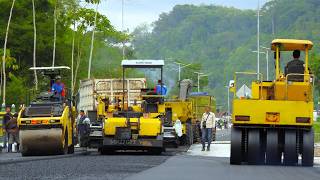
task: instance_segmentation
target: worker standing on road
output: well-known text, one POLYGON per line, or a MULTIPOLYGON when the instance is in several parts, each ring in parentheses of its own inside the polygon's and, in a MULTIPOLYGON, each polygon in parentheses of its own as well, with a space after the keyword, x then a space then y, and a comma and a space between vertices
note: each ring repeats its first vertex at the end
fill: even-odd
POLYGON ((85 137, 87 134, 89 130, 90 123, 90 119, 86 116, 84 110, 80 110, 79 117, 78 115, 77 121, 77 125, 78 141, 81 148, 84 145, 85 141, 85 137))
POLYGON ((207 149, 207 151, 210 151, 210 146, 212 139, 212 132, 215 127, 215 115, 212 111, 211 113, 211 109, 208 105, 205 109, 205 112, 202 117, 201 122, 202 141, 202 151, 205 151, 205 145, 206 141, 208 142, 207 149))
POLYGON ((6 112, 6 113, 3 118, 3 123, 2 125, 4 134, 3 139, 3 143, 5 149, 6 147, 8 153, 8 148, 7 145, 9 136, 8 132, 7 123, 11 120, 12 116, 11 111, 11 106, 7 106, 5 110, 6 112))
POLYGON ((17 119, 18 115, 17 112, 7 123, 6 125, 9 137, 8 144, 8 152, 14 152, 12 148, 12 146, 15 142, 17 146, 16 146, 15 150, 18 150, 19 144, 19 131, 17 123, 17 119))
POLYGON ((65 96, 65 87, 64 83, 61 82, 61 76, 57 76, 55 80, 55 83, 52 85, 51 92, 55 93, 54 94, 59 96, 60 100, 63 100, 65 96))

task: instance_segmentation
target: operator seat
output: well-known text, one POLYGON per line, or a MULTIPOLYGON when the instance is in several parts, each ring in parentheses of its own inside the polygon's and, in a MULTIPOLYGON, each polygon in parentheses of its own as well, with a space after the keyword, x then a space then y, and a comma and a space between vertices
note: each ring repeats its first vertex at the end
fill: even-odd
POLYGON ((292 60, 294 61, 290 61, 285 68, 285 76, 287 76, 289 74, 302 74, 300 75, 289 75, 287 80, 290 81, 299 82, 303 82, 304 78, 303 73, 304 75, 304 62, 299 60, 292 60))

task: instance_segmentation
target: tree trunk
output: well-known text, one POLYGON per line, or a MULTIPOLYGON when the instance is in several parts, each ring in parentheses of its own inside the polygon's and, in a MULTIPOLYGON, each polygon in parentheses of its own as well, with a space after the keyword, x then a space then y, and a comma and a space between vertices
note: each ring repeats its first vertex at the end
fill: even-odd
POLYGON ((96 25, 97 15, 98 11, 98 7, 99 3, 97 3, 95 13, 94 26, 92 32, 91 44, 90 51, 89 61, 88 74, 88 79, 92 78, 91 77, 91 68, 92 56, 93 50, 94 40, 96 25))
POLYGON ((74 23, 74 27, 72 41, 72 50, 71 65, 71 95, 73 98, 74 92, 74 54, 75 38, 75 21, 74 23))
POLYGON ((58 0, 55 1, 54 17, 54 40, 53 49, 52 64, 53 68, 55 66, 55 62, 56 46, 56 34, 57 18, 57 5, 58 1, 57 3, 58 0))
POLYGON ((75 72, 74 81, 73 87, 76 87, 77 77, 79 66, 81 62, 81 51, 80 40, 81 40, 79 37, 78 44, 78 48, 77 46, 78 51, 77 60, 76 68, 75 72))
MULTIPOLYGON (((36 67, 36 47, 37 39, 36 41, 37 37, 36 24, 36 20, 35 5, 34 0, 32 0, 33 10, 33 18, 34 34, 34 43, 33 58, 33 67, 36 67)), ((38 71, 34 70, 34 77, 35 89, 38 90, 38 83, 37 72, 38 71)))
POLYGON ((3 100, 3 104, 6 104, 6 70, 5 72, 6 64, 6 49, 8 36, 9 30, 12 14, 13 8, 14 8, 15 0, 12 0, 12 4, 9 17, 7 26, 6 31, 4 46, 4 50, 2 60, 3 61, 2 64, 3 81, 3 97, 2 95, 3 100))

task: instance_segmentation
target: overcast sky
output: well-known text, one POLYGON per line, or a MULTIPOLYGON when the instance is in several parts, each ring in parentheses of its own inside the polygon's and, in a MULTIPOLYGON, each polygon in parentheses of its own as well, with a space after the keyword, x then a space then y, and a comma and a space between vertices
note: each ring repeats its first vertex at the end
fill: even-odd
MULTIPOLYGON (((137 26, 143 23, 151 23, 157 20, 161 13, 171 11, 174 6, 180 4, 193 4, 197 5, 202 4, 211 4, 235 7, 241 9, 257 9, 258 0, 125 0, 124 13, 124 25, 125 29, 129 29, 131 32, 137 26)), ((122 0, 103 0, 99 7, 99 11, 103 14, 107 15, 113 25, 119 30, 121 30, 121 14, 122 0)), ((265 3, 268 0, 260 0, 261 4, 265 3)))

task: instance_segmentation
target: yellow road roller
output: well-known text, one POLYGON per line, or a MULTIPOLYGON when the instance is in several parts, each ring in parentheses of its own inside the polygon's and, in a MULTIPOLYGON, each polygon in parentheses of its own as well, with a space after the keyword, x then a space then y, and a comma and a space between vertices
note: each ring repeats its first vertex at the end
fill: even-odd
POLYGON ((292 165, 313 166, 314 156, 313 105, 314 107, 313 96, 314 77, 309 68, 309 52, 313 46, 313 42, 306 40, 282 39, 276 39, 272 41, 271 48, 275 55, 275 79, 272 81, 264 81, 261 74, 236 72, 232 90, 236 94, 233 103, 233 109, 232 120, 233 124, 231 138, 231 149, 230 164, 240 164, 244 163, 251 164, 286 165, 292 165), (293 52, 293 60, 286 65, 282 73, 280 66, 284 64, 284 59, 290 58, 285 54, 293 52), (251 81, 251 89, 248 85, 239 81, 246 81, 246 76, 254 75, 258 80, 251 81), (300 51, 305 55, 303 62, 300 58, 300 51))
MULTIPOLYGON (((70 98, 60 96, 53 92, 44 91, 37 95, 36 99, 29 103, 30 105, 21 109, 18 116, 18 121, 20 144, 20 151, 22 156, 37 155, 51 155, 73 153, 74 151, 74 143, 73 132, 75 120, 75 109, 70 98)), ((42 71, 44 75, 50 77, 50 89, 54 82, 56 76, 60 75, 60 71, 64 69, 71 69, 68 67, 38 67, 29 69, 33 70, 42 71)))

